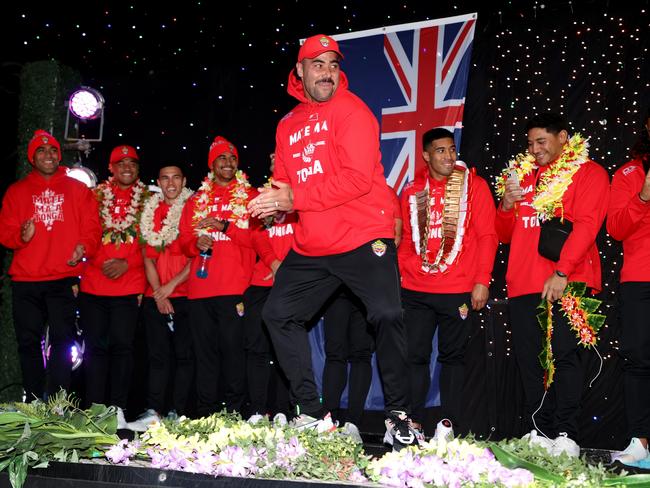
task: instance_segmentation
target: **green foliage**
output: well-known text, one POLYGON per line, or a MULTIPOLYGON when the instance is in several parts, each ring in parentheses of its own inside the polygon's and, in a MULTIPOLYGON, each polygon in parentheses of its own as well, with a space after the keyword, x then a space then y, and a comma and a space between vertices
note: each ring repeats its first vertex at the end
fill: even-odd
POLYGON ((301 431, 298 438, 307 451, 306 455, 298 460, 292 475, 297 477, 336 481, 341 480, 348 480, 350 475, 355 468, 359 468, 363 472, 371 457, 364 454, 362 445, 356 443, 348 436, 335 433, 327 435, 319 434, 313 430, 301 431))
POLYGON ((117 424, 115 407, 107 407, 103 405, 94 405, 88 410, 79 409, 77 400, 61 391, 46 402, 20 403, 0 405, 0 471, 7 468, 13 488, 20 488, 25 480, 28 467, 46 467, 51 460, 76 462, 81 457, 94 457, 118 442, 119 438, 115 435, 117 424))
POLYGON ((619 474, 599 463, 598 465, 589 464, 581 458, 573 458, 563 454, 559 456, 551 456, 542 448, 538 446, 530 446, 526 440, 512 439, 496 443, 492 442, 484 443, 477 440, 477 444, 484 444, 491 449, 498 461, 503 465, 509 468, 523 468, 532 472, 535 477, 537 486, 571 486, 590 487, 613 486, 650 486, 650 475, 628 475, 624 471, 619 474))

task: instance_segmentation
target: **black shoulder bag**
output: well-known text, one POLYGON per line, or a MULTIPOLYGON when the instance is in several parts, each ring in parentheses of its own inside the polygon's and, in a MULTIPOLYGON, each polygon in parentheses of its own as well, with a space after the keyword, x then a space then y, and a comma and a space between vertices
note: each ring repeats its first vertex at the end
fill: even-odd
POLYGON ((565 243, 573 228, 573 224, 565 218, 563 222, 560 217, 555 217, 540 224, 540 235, 538 245, 538 253, 542 256, 550 260, 555 262, 559 261, 561 251, 565 243))

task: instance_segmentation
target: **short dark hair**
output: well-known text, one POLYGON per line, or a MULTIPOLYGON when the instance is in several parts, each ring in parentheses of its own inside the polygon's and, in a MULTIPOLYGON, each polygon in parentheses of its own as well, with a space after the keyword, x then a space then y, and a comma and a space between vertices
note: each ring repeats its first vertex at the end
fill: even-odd
POLYGON ((532 117, 527 122, 525 128, 527 134, 532 128, 542 128, 551 133, 556 134, 563 130, 568 132, 568 123, 565 117, 557 113, 547 112, 532 117))
POLYGON ((422 139, 422 144, 423 150, 433 141, 439 139, 445 138, 449 138, 454 139, 453 133, 447 129, 439 127, 428 130, 428 131, 423 134, 422 139))
POLYGON ((160 172, 163 168, 170 167, 176 167, 180 169, 182 175, 185 176, 185 172, 183 167, 181 164, 177 163, 163 163, 158 166, 156 176, 157 177, 159 176, 160 172))

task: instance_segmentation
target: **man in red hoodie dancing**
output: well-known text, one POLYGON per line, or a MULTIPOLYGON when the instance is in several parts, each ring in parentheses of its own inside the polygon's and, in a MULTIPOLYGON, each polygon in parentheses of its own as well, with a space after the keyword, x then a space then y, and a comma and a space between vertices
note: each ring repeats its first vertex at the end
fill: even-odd
POLYGON ((79 263, 83 257, 94 255, 101 233, 96 203, 91 191, 83 184, 67 176, 65 167, 60 167, 61 149, 59 142, 50 134, 42 130, 37 130, 28 145, 28 159, 34 168, 24 179, 11 185, 4 196, 0 217, 0 244, 15 251, 9 273, 12 278, 12 294, 13 316, 25 392, 28 401, 56 392, 60 388, 69 388, 71 366, 68 352, 73 340, 76 311, 75 298, 78 288, 80 269, 79 263), (41 340, 47 323, 49 327, 51 350, 48 367, 50 376, 49 385, 45 388, 41 340))
POLYGON ((498 181, 497 192, 503 195, 496 216, 496 231, 501 242, 510 244, 506 281, 514 351, 524 387, 527 421, 533 429, 525 437, 533 444, 539 445, 554 455, 565 453, 576 458, 580 454, 577 442, 578 420, 583 381, 577 350, 577 339, 559 302, 570 282, 583 282, 589 290, 599 291, 601 286, 600 258, 595 240, 604 220, 609 192, 609 178, 604 168, 589 159, 587 142, 577 134, 569 138, 567 121, 558 114, 546 113, 531 118, 526 124, 529 157, 513 160, 510 164, 510 178, 498 181), (553 368, 543 369, 538 358, 544 346, 543 338, 552 333, 550 349, 554 358, 554 380, 548 395, 544 391, 553 375, 553 368), (541 331, 537 317, 540 298, 552 306, 552 330, 541 331), (567 232, 568 236, 563 244, 557 235, 567 232))
POLYGON ((415 433, 409 422, 409 397, 407 377, 406 338, 401 308, 399 277, 394 239, 393 198, 386 183, 380 157, 378 123, 369 108, 348 89, 348 82, 340 67, 342 56, 336 41, 329 36, 317 35, 307 39, 300 49, 296 66, 289 76, 288 92, 301 102, 278 124, 276 139, 276 163, 273 189, 261 189, 261 195, 248 204, 254 216, 265 217, 280 212, 297 211, 300 216, 293 247, 281 265, 263 313, 281 366, 288 378, 298 417, 293 421, 296 426, 326 428, 329 415, 321 404, 314 379, 305 324, 341 284, 345 284, 366 305, 368 321, 375 327, 378 364, 382 376, 387 417, 387 439, 397 448, 415 441, 415 433))

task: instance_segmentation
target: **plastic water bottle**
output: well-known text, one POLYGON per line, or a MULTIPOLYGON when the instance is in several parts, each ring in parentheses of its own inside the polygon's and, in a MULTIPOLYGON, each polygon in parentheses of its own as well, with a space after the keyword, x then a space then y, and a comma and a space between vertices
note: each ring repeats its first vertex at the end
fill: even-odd
POLYGON ((212 249, 210 248, 205 251, 201 252, 199 256, 200 256, 199 266, 196 272, 196 276, 201 279, 204 279, 208 277, 208 270, 209 264, 212 254, 212 249))

